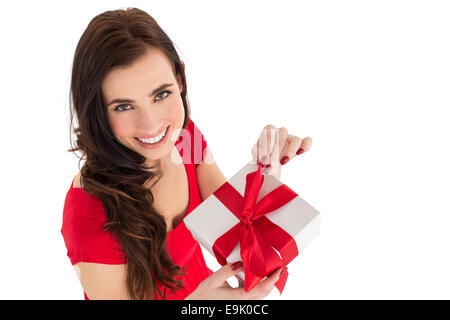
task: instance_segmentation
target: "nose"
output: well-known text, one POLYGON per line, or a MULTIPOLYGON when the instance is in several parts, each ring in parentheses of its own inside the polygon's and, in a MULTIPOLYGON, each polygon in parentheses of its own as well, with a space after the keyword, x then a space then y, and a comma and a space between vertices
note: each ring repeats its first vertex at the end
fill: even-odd
POLYGON ((156 135, 161 128, 162 124, 161 118, 160 120, 160 115, 149 107, 147 108, 142 108, 137 115, 138 119, 137 120, 137 129, 143 134, 152 135, 156 135))

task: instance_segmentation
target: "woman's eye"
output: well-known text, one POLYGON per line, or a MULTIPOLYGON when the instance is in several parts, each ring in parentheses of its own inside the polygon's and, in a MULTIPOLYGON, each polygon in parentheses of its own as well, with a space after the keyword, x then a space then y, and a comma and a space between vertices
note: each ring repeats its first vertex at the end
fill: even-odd
POLYGON ((155 99, 158 101, 166 99, 172 92, 173 91, 168 90, 164 90, 166 91, 163 91, 156 96, 156 97, 160 97, 162 94, 166 93, 166 94, 163 98, 159 99, 155 99))
POLYGON ((123 104, 118 106, 113 110, 116 111, 123 111, 128 110, 128 108, 126 109, 122 109, 125 107, 130 107, 130 105, 128 104, 123 104))
MULTIPOLYGON (((165 100, 172 92, 173 91, 167 90, 161 92, 155 97, 162 97, 162 98, 155 100, 158 101, 165 100), (162 96, 163 95, 164 95, 163 98, 162 96)), ((125 111, 129 109, 128 107, 132 107, 128 104, 121 104, 123 105, 118 105, 115 109, 114 107, 114 111, 116 111, 120 112, 125 111)))

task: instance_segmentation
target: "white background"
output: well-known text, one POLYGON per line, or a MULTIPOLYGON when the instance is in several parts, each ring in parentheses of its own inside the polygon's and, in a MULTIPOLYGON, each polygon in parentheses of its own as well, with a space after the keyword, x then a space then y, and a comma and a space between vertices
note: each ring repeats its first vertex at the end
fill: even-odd
MULTIPOLYGON (((280 179, 322 213, 321 233, 289 267, 290 275, 282 296, 275 290, 267 297, 274 299, 450 299, 450 234, 449 175, 450 40, 450 7, 447 1, 264 1, 165 1, 28 1, 3 3, 0 22, 1 142, 0 299, 83 299, 82 289, 69 261, 60 231, 65 195, 77 170, 78 158, 66 151, 69 147, 68 101, 71 64, 78 40, 91 19, 103 11, 136 6, 152 15, 172 39, 185 63, 192 118, 203 133, 221 170, 229 178, 250 160, 250 150, 265 125, 285 126, 291 134, 313 138, 312 150, 288 162, 280 179)), ((208 265, 215 271, 219 265, 205 252, 208 265)))

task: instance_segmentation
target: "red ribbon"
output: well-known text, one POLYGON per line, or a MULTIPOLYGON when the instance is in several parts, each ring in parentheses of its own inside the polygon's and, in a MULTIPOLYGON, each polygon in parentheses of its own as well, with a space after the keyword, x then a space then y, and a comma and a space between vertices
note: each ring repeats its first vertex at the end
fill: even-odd
POLYGON ((218 261, 222 266, 227 263, 226 259, 240 241, 240 252, 244 268, 245 280, 243 289, 247 292, 253 289, 263 278, 279 268, 283 268, 284 272, 275 285, 281 294, 284 288, 288 274, 286 265, 298 255, 298 249, 294 239, 280 227, 269 220, 265 215, 285 205, 298 195, 284 184, 272 191, 257 202, 258 195, 264 180, 264 176, 261 172, 262 165, 259 163, 257 171, 250 173, 246 176, 246 184, 244 197, 227 182, 213 193, 240 221, 233 227, 217 239, 213 245, 213 251, 218 261), (279 256, 275 249, 279 252, 279 256))

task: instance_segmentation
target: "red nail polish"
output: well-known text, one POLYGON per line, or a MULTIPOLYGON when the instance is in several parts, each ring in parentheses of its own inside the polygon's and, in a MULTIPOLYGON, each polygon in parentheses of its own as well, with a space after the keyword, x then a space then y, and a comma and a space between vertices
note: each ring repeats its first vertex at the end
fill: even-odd
POLYGON ((287 162, 289 161, 289 157, 288 156, 284 156, 281 160, 280 162, 282 166, 283 165, 287 162))
POLYGON ((304 149, 303 148, 299 148, 297 152, 295 153, 298 155, 299 155, 304 152, 304 149))
POLYGON ((243 264, 242 261, 238 261, 236 262, 231 265, 232 269, 232 270, 236 270, 242 267, 243 264))
POLYGON ((268 159, 269 158, 265 155, 263 155, 261 159, 261 163, 264 165, 267 163, 268 159))
POLYGON ((267 167, 263 167, 262 172, 262 173, 266 175, 270 173, 271 169, 271 167, 269 166, 265 166, 267 167))

